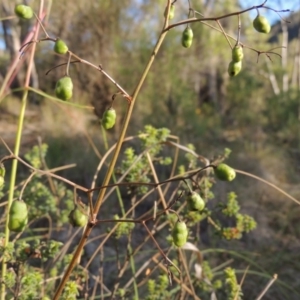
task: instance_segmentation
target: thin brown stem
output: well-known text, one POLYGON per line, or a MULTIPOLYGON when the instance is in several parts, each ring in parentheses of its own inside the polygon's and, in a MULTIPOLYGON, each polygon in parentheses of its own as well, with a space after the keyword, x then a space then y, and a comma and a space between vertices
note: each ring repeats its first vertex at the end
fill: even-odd
POLYGON ((219 16, 220 17, 197 18, 193 18, 181 21, 168 26, 168 27, 164 29, 164 31, 168 31, 173 28, 178 26, 181 25, 198 22, 209 21, 216 21, 240 14, 241 14, 245 13, 254 9, 262 8, 266 2, 266 1, 260 5, 256 6, 237 12, 227 14, 219 16))
POLYGON ((270 288, 277 279, 278 275, 277 277, 277 274, 274 274, 272 279, 271 279, 263 290, 257 297, 255 300, 261 300, 262 298, 270 288))
POLYGON ((220 22, 221 21, 217 20, 216 21, 221 30, 229 45, 231 49, 233 48, 227 35, 223 28, 223 27, 220 22))
POLYGON ((300 201, 296 199, 278 187, 274 184, 271 183, 267 181, 262 178, 252 174, 244 171, 238 170, 235 169, 236 172, 253 178, 262 182, 272 187, 296 203, 300 205, 300 201))

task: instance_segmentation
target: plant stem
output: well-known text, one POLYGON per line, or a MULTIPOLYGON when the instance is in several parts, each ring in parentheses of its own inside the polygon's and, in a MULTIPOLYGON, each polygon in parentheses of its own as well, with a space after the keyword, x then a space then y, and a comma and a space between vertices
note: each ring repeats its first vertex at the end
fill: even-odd
MULTIPOLYGON (((16 135, 14 153, 15 156, 19 156, 20 147, 22 135, 23 127, 27 102, 28 93, 28 89, 30 82, 30 78, 33 66, 34 60, 34 56, 36 47, 36 43, 33 43, 30 54, 24 85, 24 90, 21 103, 21 109, 18 122, 17 134, 16 135)), ((11 174, 9 189, 8 203, 6 208, 8 212, 13 200, 14 194, 14 190, 16 179, 18 160, 13 160, 11 174)), ((5 229, 5 237, 3 247, 6 248, 9 242, 9 234, 10 232, 8 227, 9 217, 7 213, 5 229)), ((4 256, 2 263, 1 273, 1 277, 4 281, 7 269, 6 259, 4 256)), ((6 294, 4 282, 2 280, 0 291, 0 299, 5 300, 5 294, 6 294)), ((36 28, 33 39, 36 40, 38 35, 40 26, 37 21, 35 28, 36 28)), ((39 14, 41 17, 44 4, 44 0, 41 0, 39 14)))
MULTIPOLYGON (((134 299, 139 299, 138 293, 138 289, 135 277, 136 272, 135 269, 135 265, 134 260, 132 255, 133 251, 133 250, 130 244, 128 244, 128 253, 130 253, 130 264, 133 275, 134 296, 134 299)), ((117 187, 116 190, 118 200, 122 215, 123 219, 126 214, 123 201, 122 198, 119 187, 117 187)), ((101 128, 104 144, 106 151, 109 149, 106 132, 103 126, 101 124, 101 128)), ((113 171, 112 178, 114 183, 116 184, 117 182, 116 177, 114 172, 113 171)))
MULTIPOLYGON (((118 157, 126 134, 129 123, 137 97, 142 86, 152 65, 165 37, 167 33, 166 29, 168 25, 168 21, 169 20, 165 19, 163 29, 158 39, 151 56, 147 64, 135 89, 130 103, 129 103, 124 122, 114 153, 105 177, 103 181, 102 185, 108 185, 112 175, 118 157)), ((78 257, 81 253, 82 249, 84 246, 92 230, 93 226, 87 226, 77 247, 70 263, 59 285, 53 298, 53 300, 58 300, 69 277, 71 273, 77 262, 78 257)), ((96 203, 94 207, 93 215, 97 216, 105 194, 107 188, 103 188, 99 193, 96 203)), ((168 0, 168 5, 170 5, 172 1, 168 0)))
MULTIPOLYGON (((22 133, 24 117, 25 113, 27 100, 28 90, 25 90, 23 94, 22 101, 21 110, 20 112, 18 125, 15 143, 14 153, 17 157, 19 155, 20 145, 22 133)), ((7 212, 8 212, 12 203, 14 194, 14 189, 16 178, 18 160, 13 160, 12 165, 11 175, 9 188, 9 192, 8 203, 6 208, 7 212)), ((4 243, 4 248, 6 248, 9 242, 9 234, 10 232, 8 226, 9 218, 8 213, 6 213, 7 219, 6 217, 5 233, 4 231, 5 236, 4 243)), ((6 259, 4 256, 2 263, 1 277, 4 281, 6 274, 7 267, 6 263, 6 259)), ((2 281, 1 286, 1 300, 5 300, 5 285, 2 281)))

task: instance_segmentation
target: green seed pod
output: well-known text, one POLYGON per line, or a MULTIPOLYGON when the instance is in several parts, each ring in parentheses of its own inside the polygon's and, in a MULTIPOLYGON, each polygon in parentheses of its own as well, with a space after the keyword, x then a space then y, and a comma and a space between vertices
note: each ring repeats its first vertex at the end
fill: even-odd
POLYGON ((115 125, 116 119, 116 112, 114 108, 111 108, 107 110, 103 113, 102 121, 102 125, 106 130, 111 128, 115 125))
POLYGON ((229 63, 228 70, 228 74, 232 77, 238 75, 242 68, 242 63, 241 61, 237 62, 232 61, 229 63))
POLYGON ((244 55, 243 53, 243 49, 240 45, 236 45, 232 50, 232 61, 234 62, 238 62, 242 61, 244 55))
POLYGON ((63 40, 59 39, 55 42, 54 47, 54 51, 59 54, 66 54, 68 50, 68 48, 66 44, 63 40))
POLYGON ((5 177, 5 173, 6 171, 3 163, 1 163, 0 166, 0 176, 5 177))
POLYGON ((216 167, 214 168, 214 172, 217 178, 224 181, 231 181, 236 177, 236 173, 234 169, 227 165, 228 164, 221 163, 216 167))
POLYGON ((271 27, 267 18, 258 14, 256 18, 253 21, 253 25, 255 29, 259 32, 264 33, 269 33, 271 29, 271 27))
POLYGON ((72 96, 73 88, 73 84, 71 78, 68 76, 64 76, 66 77, 63 77, 57 81, 55 89, 55 93, 57 97, 58 98, 64 100, 69 100, 72 96))
POLYGON ((192 211, 201 211, 203 210, 205 206, 205 202, 198 193, 194 192, 190 193, 187 199, 187 205, 189 210, 192 211))
POLYGON ((182 41, 181 39, 182 45, 183 47, 187 48, 191 47, 193 39, 193 32, 192 30, 188 25, 183 32, 182 35, 182 41))
MULTIPOLYGON (((175 7, 176 6, 172 5, 170 6, 169 19, 169 20, 173 19, 175 15, 175 7)), ((167 15, 167 8, 166 6, 164 13, 164 16, 166 19, 167 15)))
POLYGON ((188 230, 186 225, 185 222, 179 221, 177 221, 172 231, 172 236, 174 244, 178 247, 182 247, 187 241, 188 235, 188 230))
POLYGON ((69 220, 70 224, 74 227, 82 227, 86 225, 88 221, 88 216, 83 212, 76 206, 70 213, 69 216, 69 220))
POLYGON ((25 19, 31 19, 33 16, 33 12, 32 8, 26 5, 19 4, 15 6, 15 10, 14 10, 16 15, 20 18, 25 19))
POLYGON ((16 232, 20 232, 23 231, 26 226, 28 222, 28 211, 26 203, 23 201, 16 200, 12 202, 9 212, 9 219, 8 226, 9 230, 16 232))

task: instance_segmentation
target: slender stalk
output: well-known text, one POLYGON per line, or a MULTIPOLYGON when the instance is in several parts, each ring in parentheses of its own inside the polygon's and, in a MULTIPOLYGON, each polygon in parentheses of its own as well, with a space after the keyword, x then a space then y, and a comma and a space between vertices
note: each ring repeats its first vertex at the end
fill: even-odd
MULTIPOLYGON (((21 102, 21 108, 19 116, 18 125, 15 142, 14 155, 18 157, 20 149, 25 114, 27 103, 28 91, 28 87, 30 82, 30 78, 33 66, 36 43, 33 43, 30 54, 29 58, 28 67, 26 74, 24 85, 24 90, 21 102)), ((18 160, 13 160, 11 174, 9 189, 9 194, 8 198, 7 211, 9 211, 11 205, 13 200, 14 194, 14 190, 16 179, 18 160)), ((8 227, 9 217, 7 213, 5 229, 4 248, 8 246, 9 240, 9 236, 10 232, 8 227)), ((6 259, 4 258, 2 262, 1 274, 1 278, 4 279, 6 275, 7 269, 6 259)), ((0 300, 5 300, 6 291, 4 282, 1 282, 0 295, 0 300)), ((36 30, 34 33, 34 39, 37 39, 39 31, 40 26, 38 21, 36 25, 36 30)), ((41 0, 39 14, 41 17, 44 4, 44 0, 41 0)))
MULTIPOLYGON (((18 127, 16 136, 14 152, 15 155, 18 156, 20 148, 21 139, 25 112, 28 92, 28 90, 25 90, 23 94, 22 101, 21 109, 19 117, 18 127)), ((11 205, 13 200, 15 183, 16 179, 18 160, 13 160, 10 180, 9 189, 8 203, 6 207, 7 211, 9 211, 11 205)), ((7 218, 6 219, 4 243, 4 248, 8 246, 9 240, 9 234, 10 232, 8 226, 9 218, 7 212, 6 214, 7 218)), ((5 256, 2 263, 1 278, 5 279, 7 269, 6 260, 5 256)), ((0 300, 5 300, 5 285, 2 281, 1 284, 1 293, 0 291, 1 296, 0 300)))
MULTIPOLYGON (((162 32, 159 37, 149 60, 134 91, 131 101, 128 106, 124 122, 110 165, 105 177, 103 181, 103 186, 108 185, 112 175, 118 157, 126 134, 129 123, 137 97, 142 86, 152 65, 165 37, 167 33, 166 29, 168 25, 168 21, 166 18, 165 20, 162 32)), ((77 262, 77 258, 80 254, 92 230, 93 226, 87 226, 83 235, 76 249, 72 259, 58 287, 54 296, 53 300, 58 300, 69 277, 71 273, 77 262)), ((96 203, 94 207, 93 215, 97 216, 105 194, 107 188, 103 188, 99 193, 96 203)), ((171 0, 169 0, 167 5, 171 5, 171 0)))
POLYGON ((274 274, 272 279, 271 279, 263 290, 255 300, 261 300, 268 290, 269 290, 272 285, 277 279, 278 275, 276 274, 274 274))
MULTIPOLYGON (((135 277, 136 273, 134 259, 132 254, 133 252, 133 250, 130 243, 128 245, 128 253, 130 253, 129 257, 130 261, 130 264, 133 275, 134 297, 134 299, 139 299, 138 290, 138 289, 135 277)), ((120 191, 119 187, 118 186, 116 189, 117 197, 119 202, 120 210, 121 208, 122 217, 124 218, 126 214, 124 205, 120 191)), ((101 124, 101 128, 104 144, 106 151, 109 149, 106 132, 103 126, 101 124)), ((114 172, 113 171, 112 177, 114 184, 117 184, 117 180, 114 172)))

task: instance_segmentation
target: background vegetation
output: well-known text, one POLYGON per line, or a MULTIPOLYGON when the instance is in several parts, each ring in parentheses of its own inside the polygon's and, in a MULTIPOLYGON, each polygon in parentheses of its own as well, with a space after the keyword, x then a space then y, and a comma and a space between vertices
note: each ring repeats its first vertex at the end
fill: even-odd
MULTIPOLYGON (((243 69, 237 77, 229 78, 227 68, 232 53, 223 34, 200 22, 190 24, 195 34, 191 49, 182 48, 180 40, 185 24, 172 29, 166 37, 137 99, 127 136, 137 136, 141 131, 155 138, 153 145, 162 141, 159 133, 147 126, 170 129, 170 134, 179 138, 178 143, 213 161, 223 155, 226 147, 232 151, 227 161, 233 168, 257 175, 284 190, 294 197, 300 200, 299 171, 300 147, 300 48, 299 11, 280 15, 289 22, 288 24, 273 11, 276 21, 269 35, 261 35, 253 29, 250 13, 241 14, 241 42, 259 51, 282 47, 276 50, 281 56, 271 55, 271 59, 248 48, 244 49, 243 69)), ((190 269, 195 291, 179 293, 180 281, 169 286, 156 247, 150 240, 139 249, 147 233, 140 224, 122 228, 98 251, 98 247, 115 224, 104 223, 96 227, 67 288, 65 299, 93 299, 104 299, 113 296, 120 299, 134 299, 138 285, 140 299, 210 299, 234 299, 226 289, 226 279, 234 277, 226 267, 234 268, 239 283, 248 267, 242 286, 243 299, 255 299, 273 275, 278 273, 278 278, 263 299, 299 299, 300 241, 299 205, 262 182, 239 173, 233 183, 216 182, 209 177, 211 198, 208 204, 209 209, 236 197, 242 212, 251 216, 257 221, 257 229, 235 240, 221 239, 207 220, 198 223, 192 235, 197 255, 189 249, 182 252, 190 269), (136 251, 140 254, 135 257, 135 267, 130 266, 130 251, 136 251), (198 275, 199 262, 197 256, 201 254, 201 267, 204 277, 198 275)), ((56 68, 46 75, 53 66, 66 62, 66 58, 53 52, 53 43, 46 41, 37 44, 33 69, 30 78, 30 86, 41 92, 29 92, 19 156, 37 168, 50 169, 75 163, 77 167, 60 170, 59 175, 83 186, 90 187, 98 164, 108 149, 117 141, 127 108, 125 99, 118 95, 113 104, 118 116, 116 126, 105 134, 101 131, 100 120, 105 109, 110 106, 112 95, 118 91, 115 85, 100 73, 83 64, 71 64, 70 72, 74 85, 72 102, 95 109, 80 109, 51 100, 47 95, 54 95, 55 82, 64 75, 64 69, 56 68)), ((63 38, 72 52, 88 61, 101 66, 127 91, 132 92, 142 73, 161 31, 166 1, 46 1, 44 23, 50 36, 63 38)), ((30 207, 30 231, 24 233, 9 254, 21 261, 24 249, 30 249, 28 265, 30 278, 19 270, 7 293, 16 299, 31 299, 52 294, 82 233, 68 224, 68 214, 73 206, 73 189, 59 181, 46 177, 33 177, 23 196, 30 207), (44 282, 37 295, 30 295, 29 291, 39 282, 44 282), (15 282, 22 282, 23 294, 16 296, 15 282)), ((14 147, 27 63, 26 54, 18 62, 18 66, 6 86, 4 81, 16 58, 20 56, 19 49, 36 22, 4 17, 13 15, 15 0, 1 2, 0 63, 0 81, 5 88, 0 95, 0 135, 10 148, 14 147)), ((100 210, 101 219, 112 219, 117 214, 121 216, 118 199, 123 198, 125 212, 141 197, 138 191, 121 187, 118 195, 115 191, 100 210)), ((218 16, 242 10, 239 1, 191 1, 193 9, 205 16, 218 16)), ((150 145, 137 138, 131 140, 124 146, 115 171, 117 179, 124 174, 135 158, 150 145)), ((161 181, 170 177, 172 165, 159 159, 175 158, 173 148, 164 147, 150 154, 156 159, 155 169, 161 181)), ((4 233, 10 170, 10 162, 6 164, 6 184, 1 195, 1 229, 4 233)), ((136 209, 131 218, 137 218, 153 208, 154 201, 160 198, 153 192, 136 209)), ((181 150, 176 167, 176 175, 183 167, 186 172, 198 165, 181 150)), ((188 17, 188 1, 177 0, 174 23, 188 17)), ((236 37, 238 24, 236 16, 220 21, 226 33, 236 37)), ((31 172, 23 165, 19 165, 16 186, 16 197, 31 172)), ((137 181, 153 181, 154 176, 146 163, 142 162, 136 169, 144 170, 137 181)), ((165 251, 171 247, 166 241, 169 232, 166 226, 155 237, 165 251)), ((268 6, 278 10, 290 8, 275 1, 268 1, 268 6)), ((218 219, 229 227, 236 223, 218 214, 218 219)), ((175 198, 176 185, 165 192, 165 197, 175 198)), ((106 171, 102 168, 95 185, 100 186, 106 171)), ((8 154, 7 148, 0 146, 0 158, 8 154)), ((29 1, 37 13, 40 1, 29 1)), ((16 267, 8 265, 9 272, 16 272, 16 267)), ((182 257, 178 253, 177 262, 182 264, 182 257)), ((80 194, 83 202, 88 203, 84 194, 80 194)), ((216 27, 216 22, 206 22, 216 27)), ((186 277, 181 282, 189 282, 186 277)))

